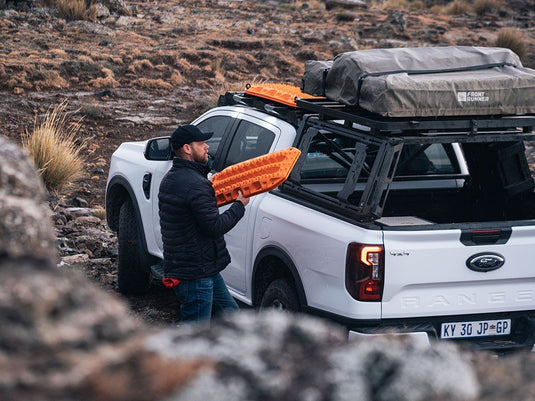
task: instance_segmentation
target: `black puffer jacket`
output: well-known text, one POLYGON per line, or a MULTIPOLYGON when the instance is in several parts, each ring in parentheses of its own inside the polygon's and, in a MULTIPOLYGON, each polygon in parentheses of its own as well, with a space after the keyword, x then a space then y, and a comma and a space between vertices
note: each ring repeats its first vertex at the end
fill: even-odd
POLYGON ((228 210, 220 214, 218 209, 214 190, 210 181, 206 178, 209 168, 203 164, 174 157, 172 168, 162 180, 159 191, 159 210, 164 256, 164 270, 167 277, 185 280, 209 277, 223 270, 230 262, 230 256, 227 250, 223 235, 235 226, 244 214, 245 209, 241 202, 234 202, 228 210))

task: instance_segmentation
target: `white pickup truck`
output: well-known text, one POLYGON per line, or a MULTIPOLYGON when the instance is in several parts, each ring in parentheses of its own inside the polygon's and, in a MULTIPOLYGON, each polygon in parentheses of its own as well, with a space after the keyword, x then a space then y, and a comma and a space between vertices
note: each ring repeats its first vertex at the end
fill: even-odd
MULTIPOLYGON (((486 349, 532 348, 535 338, 535 205, 534 183, 526 160, 524 142, 535 140, 533 116, 498 117, 384 118, 333 102, 298 99, 293 107, 240 92, 230 92, 220 97, 219 105, 192 122, 203 130, 215 132, 209 143, 211 169, 216 171, 250 158, 292 146, 299 148, 302 153, 287 181, 277 189, 252 197, 242 221, 225 236, 232 261, 222 274, 234 298, 254 307, 271 307, 311 313, 332 319, 348 327, 349 336, 379 335, 385 332, 410 334, 426 342, 441 340, 469 342, 486 349)), ((160 181, 172 164, 168 136, 137 142, 123 143, 112 156, 106 195, 107 221, 119 238, 118 279, 120 292, 139 292, 146 290, 163 257, 157 201, 160 181)))

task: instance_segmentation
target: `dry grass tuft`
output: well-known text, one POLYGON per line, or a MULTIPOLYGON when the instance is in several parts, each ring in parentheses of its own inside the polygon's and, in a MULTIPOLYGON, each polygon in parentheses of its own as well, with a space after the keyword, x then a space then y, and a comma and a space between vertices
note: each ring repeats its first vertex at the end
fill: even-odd
POLYGON ((57 9, 59 17, 68 20, 84 20, 95 21, 97 18, 97 9, 95 4, 91 4, 87 8, 85 0, 55 0, 55 5, 57 9))
POLYGON ((106 76, 98 78, 89 81, 89 85, 95 89, 99 90, 102 89, 112 89, 120 86, 119 82, 115 79, 113 71, 107 68, 102 68, 101 72, 106 76))
POLYGON ((511 28, 503 28, 498 32, 497 37, 494 44, 497 47, 502 47, 507 48, 511 50, 517 54, 522 61, 525 57, 527 52, 525 39, 523 33, 519 29, 511 28))
POLYGON ((31 83, 27 80, 27 76, 28 76, 26 72, 23 71, 18 74, 11 75, 7 82, 7 86, 9 89, 20 88, 26 89, 30 89, 33 87, 31 83))
POLYGON ((170 83, 166 82, 162 79, 156 79, 140 78, 133 81, 133 84, 137 86, 142 88, 159 89, 171 90, 173 87, 170 83))
POLYGON ((47 112, 43 121, 39 125, 36 119, 32 133, 23 135, 22 142, 38 169, 47 189, 51 192, 57 192, 67 185, 81 176, 84 164, 80 153, 86 141, 79 141, 77 134, 81 127, 81 119, 69 124, 66 119, 66 112, 67 102, 65 101, 47 112))
POLYGON ((151 60, 143 59, 141 60, 136 60, 129 66, 127 70, 130 72, 134 73, 142 71, 152 70, 154 69, 154 65, 149 61, 151 60))
POLYGON ((370 6, 377 9, 382 10, 421 10, 427 8, 426 4, 420 0, 375 0, 371 2, 370 6))
POLYGON ((505 6, 503 0, 475 0, 472 6, 475 13, 480 16, 484 15, 484 14, 493 10, 499 11, 504 9, 505 6))
POLYGON ((57 71, 42 69, 37 70, 33 70, 29 80, 33 82, 33 87, 38 91, 48 88, 63 89, 69 87, 69 82, 64 79, 60 75, 57 71))
POLYGON ((106 219, 106 212, 104 207, 100 206, 98 206, 92 210, 93 215, 103 221, 106 219))
POLYGON ((461 15, 468 12, 472 11, 472 6, 465 0, 454 0, 454 1, 446 5, 443 9, 443 13, 447 15, 461 15))
POLYGON ((174 70, 171 75, 170 79, 169 80, 171 84, 177 86, 177 85, 181 85, 184 81, 184 77, 183 76, 178 70, 174 70))

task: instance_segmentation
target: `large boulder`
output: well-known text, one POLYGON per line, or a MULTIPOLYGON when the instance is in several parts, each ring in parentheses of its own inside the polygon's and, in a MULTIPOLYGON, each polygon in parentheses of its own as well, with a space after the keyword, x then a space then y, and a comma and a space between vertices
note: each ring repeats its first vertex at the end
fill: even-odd
POLYGON ((43 261, 43 267, 55 265, 57 253, 55 235, 50 220, 51 212, 47 204, 46 190, 42 181, 38 176, 34 165, 30 162, 26 153, 18 146, 0 136, 0 257, 12 259, 23 258, 31 258, 43 261))
POLYGON ((452 344, 439 344, 435 347, 422 346, 407 337, 392 336, 348 342, 342 328, 305 315, 293 315, 276 311, 257 313, 249 311, 225 317, 211 325, 188 325, 179 330, 162 331, 147 338, 147 348, 176 361, 212 360, 216 369, 202 371, 184 387, 180 388, 171 399, 178 401, 228 400, 273 401, 279 400, 384 401, 472 400, 478 395, 478 383, 469 361, 452 344))

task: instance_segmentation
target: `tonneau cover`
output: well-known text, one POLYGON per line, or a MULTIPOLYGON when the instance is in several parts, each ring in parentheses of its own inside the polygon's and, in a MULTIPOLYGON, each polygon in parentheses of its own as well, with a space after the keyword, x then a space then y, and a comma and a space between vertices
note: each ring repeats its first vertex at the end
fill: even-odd
POLYGON ((535 113, 535 71, 523 67, 519 57, 509 49, 493 47, 446 46, 442 47, 429 47, 361 50, 339 54, 332 61, 320 62, 307 62, 302 87, 304 92, 316 95, 324 94, 327 98, 348 105, 361 107, 369 111, 388 117, 407 117, 485 115, 514 115, 535 113))

